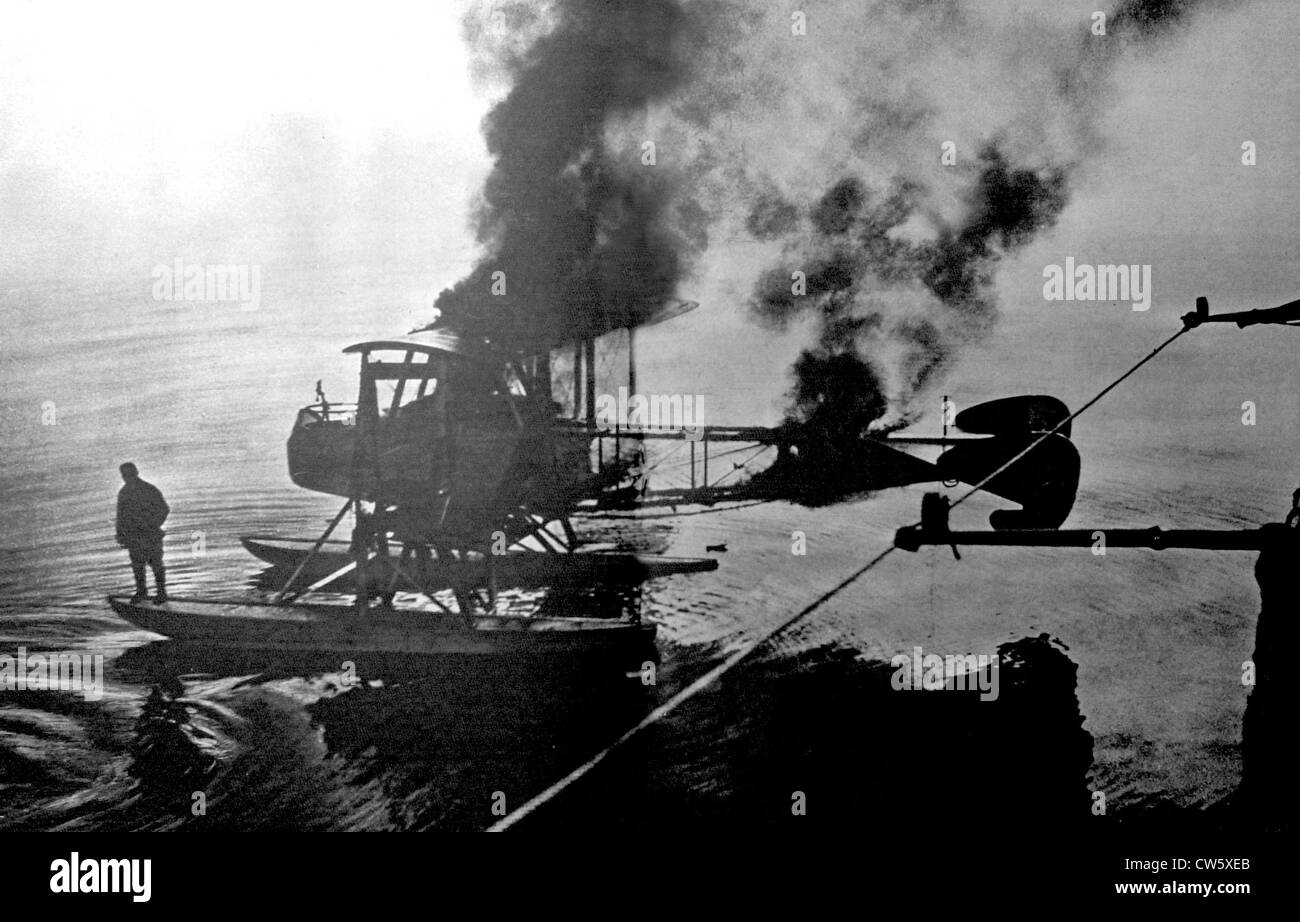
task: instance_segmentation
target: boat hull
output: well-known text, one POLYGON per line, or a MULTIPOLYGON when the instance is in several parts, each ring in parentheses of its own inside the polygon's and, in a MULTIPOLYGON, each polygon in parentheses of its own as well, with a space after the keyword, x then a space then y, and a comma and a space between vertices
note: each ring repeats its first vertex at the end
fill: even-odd
POLYGON ((133 602, 123 596, 109 596, 108 603, 121 618, 141 628, 178 641, 239 649, 333 653, 383 653, 429 655, 631 655, 653 651, 655 626, 621 620, 577 618, 537 618, 491 615, 460 616, 417 610, 374 609, 360 617, 350 605, 284 605, 221 599, 176 599, 160 605, 149 602, 133 602))

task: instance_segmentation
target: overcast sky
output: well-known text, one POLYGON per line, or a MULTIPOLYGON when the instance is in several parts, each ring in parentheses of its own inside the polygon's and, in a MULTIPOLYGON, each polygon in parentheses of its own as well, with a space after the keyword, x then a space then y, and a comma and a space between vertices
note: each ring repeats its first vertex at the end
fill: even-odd
MULTIPOLYGON (((324 224, 340 217, 329 209, 360 210, 377 220, 418 222, 423 246, 465 247, 466 208, 488 165, 478 128, 491 88, 472 89, 457 4, 373 2, 358 6, 234 2, 200 8, 163 3, 49 5, 4 0, 0 37, 0 247, 8 254, 65 255, 76 265, 79 245, 128 251, 136 243, 170 254, 206 230, 238 252, 238 226, 259 223, 268 205, 281 211, 290 231, 295 221, 324 224), (64 253, 63 238, 77 241, 64 253)), ((251 260, 248 252, 206 253, 207 259, 251 260)), ((442 269, 450 281, 462 266, 442 269)))
MULTIPOLYGON (((467 228, 470 206, 490 167, 479 129, 482 116, 505 87, 472 80, 458 4, 369 2, 357 7, 233 2, 202 12, 162 3, 48 5, 5 0, 0 22, 0 270, 5 288, 51 273, 129 273, 173 255, 248 263, 266 245, 350 245, 364 226, 426 268, 429 293, 464 276, 478 250, 467 228)), ((1256 0, 1197 17, 1174 37, 1119 58, 1097 122, 1100 143, 1071 176, 1072 197, 1055 228, 1001 264, 997 284, 1005 315, 1042 324, 1046 340, 1069 313, 1040 299, 1042 267, 1072 254, 1078 261, 1152 263, 1156 306, 1149 317, 1131 317, 1123 305, 1099 309, 1092 319, 1161 329, 1199 293, 1226 307, 1263 307, 1299 296, 1300 218, 1300 76, 1294 60, 1300 33, 1300 5, 1289 0, 1256 0), (1258 165, 1241 165, 1241 143, 1256 143, 1258 165)), ((695 315, 654 331, 648 342, 726 325, 737 350, 776 349, 768 334, 745 320, 740 304, 748 278, 709 282, 711 266, 734 265, 721 243, 685 295, 715 300, 695 315)), ((1012 42, 1033 41, 1015 31, 1024 0, 997 5, 994 25, 1012 42)), ((1075 17, 1086 32, 1092 2, 1046 3, 1054 18, 1075 17)), ((394 325, 405 323, 418 308, 405 304, 394 325)))

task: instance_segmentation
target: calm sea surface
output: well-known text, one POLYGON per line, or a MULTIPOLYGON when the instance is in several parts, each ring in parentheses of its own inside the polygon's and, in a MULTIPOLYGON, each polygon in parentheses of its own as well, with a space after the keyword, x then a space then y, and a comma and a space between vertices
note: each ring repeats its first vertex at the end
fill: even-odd
MULTIPOLYGON (((659 626, 660 682, 648 689, 622 678, 468 662, 385 663, 346 687, 338 664, 211 656, 188 659, 112 615, 103 597, 131 587, 125 555, 112 541, 118 463, 132 459, 173 505, 166 544, 172 594, 254 594, 261 565, 238 545, 240 534, 316 535, 337 501, 294 488, 287 478, 283 446, 298 407, 311 402, 318 377, 333 401, 355 399, 355 361, 339 352, 349 342, 401 333, 425 297, 422 277, 385 267, 263 266, 261 308, 151 301, 149 266, 120 279, 26 282, 0 290, 0 498, 0 653, 46 650, 104 654, 107 680, 100 701, 60 692, 0 691, 0 828, 479 829, 492 824, 499 792, 512 809, 600 750, 693 678, 821 595, 888 544, 895 528, 914 522, 926 484, 811 511, 784 502, 709 514, 586 523, 589 536, 667 553, 703 556, 706 545, 727 544, 717 572, 666 579, 645 587, 641 611, 659 626), (184 744, 150 751, 136 721, 154 684, 181 698, 184 744), (807 534, 807 556, 791 554, 792 531, 807 534), (191 811, 192 790, 205 791, 206 816, 191 811)), ((1023 727, 988 753, 951 712, 898 717, 899 697, 879 694, 881 665, 898 652, 993 652, 1002 644, 1044 634, 1077 670, 1077 712, 1093 746, 1076 782, 1104 792, 1118 818, 1166 808, 1206 808, 1238 783, 1243 661, 1251 655, 1258 602, 1250 554, 980 548, 955 561, 945 548, 895 554, 654 728, 592 778, 586 800, 545 806, 529 822, 562 828, 574 809, 595 825, 651 803, 700 822, 788 817, 791 791, 808 791, 809 803, 868 813, 894 796, 923 797, 903 781, 919 761, 952 773, 1033 750, 1033 735, 1061 728, 1023 727), (901 787, 848 798, 842 785, 870 765, 874 784, 901 787)), ((1075 424, 1085 472, 1071 526, 1243 527, 1282 517, 1298 476, 1294 332, 1203 331, 1185 339, 1075 424), (1245 400, 1257 404, 1258 426, 1241 425, 1245 400)), ((1177 327, 1175 319, 1109 315, 1084 327, 1013 313, 997 340, 971 349, 946 385, 961 406, 1011 392, 1049 391, 1077 407, 1177 327)), ((769 343, 732 313, 707 307, 646 337, 641 387, 665 392, 707 389, 712 422, 769 422, 779 402, 790 345, 769 343)), ((980 528, 996 501, 976 498, 955 513, 955 524, 980 528)), ((937 411, 915 428, 934 431, 937 411)))

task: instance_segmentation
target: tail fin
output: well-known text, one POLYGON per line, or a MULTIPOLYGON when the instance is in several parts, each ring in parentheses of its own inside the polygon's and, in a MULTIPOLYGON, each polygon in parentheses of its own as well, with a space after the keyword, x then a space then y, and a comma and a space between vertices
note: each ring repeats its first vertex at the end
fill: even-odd
POLYGON ((1080 454, 1068 437, 1068 422, 1053 434, 1043 436, 1071 415, 1068 407, 1057 398, 1044 395, 1007 397, 968 408, 957 415, 955 423, 966 432, 992 434, 992 439, 961 442, 940 456, 937 467, 944 478, 976 485, 1039 439, 1043 439, 1022 458, 982 486, 984 490, 1023 505, 1021 510, 997 510, 989 517, 993 529, 1058 528, 1068 516, 1075 501, 1081 468, 1080 454))

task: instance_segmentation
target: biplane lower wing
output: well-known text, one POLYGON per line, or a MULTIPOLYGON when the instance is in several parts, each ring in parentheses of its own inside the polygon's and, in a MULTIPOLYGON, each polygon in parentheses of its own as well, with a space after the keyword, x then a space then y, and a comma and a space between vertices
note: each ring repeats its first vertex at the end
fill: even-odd
MULTIPOLYGON (((715 559, 590 551, 562 554, 520 550, 493 557, 493 578, 503 587, 529 590, 577 585, 634 585, 659 577, 716 570, 719 565, 715 559)), ((409 561, 394 570, 400 559, 400 548, 393 549, 397 552, 391 560, 373 559, 368 563, 367 584, 380 587, 392 581, 394 590, 415 592, 434 587, 451 589, 486 585, 488 581, 488 557, 480 553, 464 553, 454 558, 409 561)), ((276 567, 290 571, 307 561, 297 577, 305 584, 334 573, 354 559, 346 541, 328 541, 313 555, 310 540, 267 536, 244 536, 240 541, 251 554, 276 567)), ((336 589, 351 589, 356 581, 347 576, 334 584, 336 589)))

